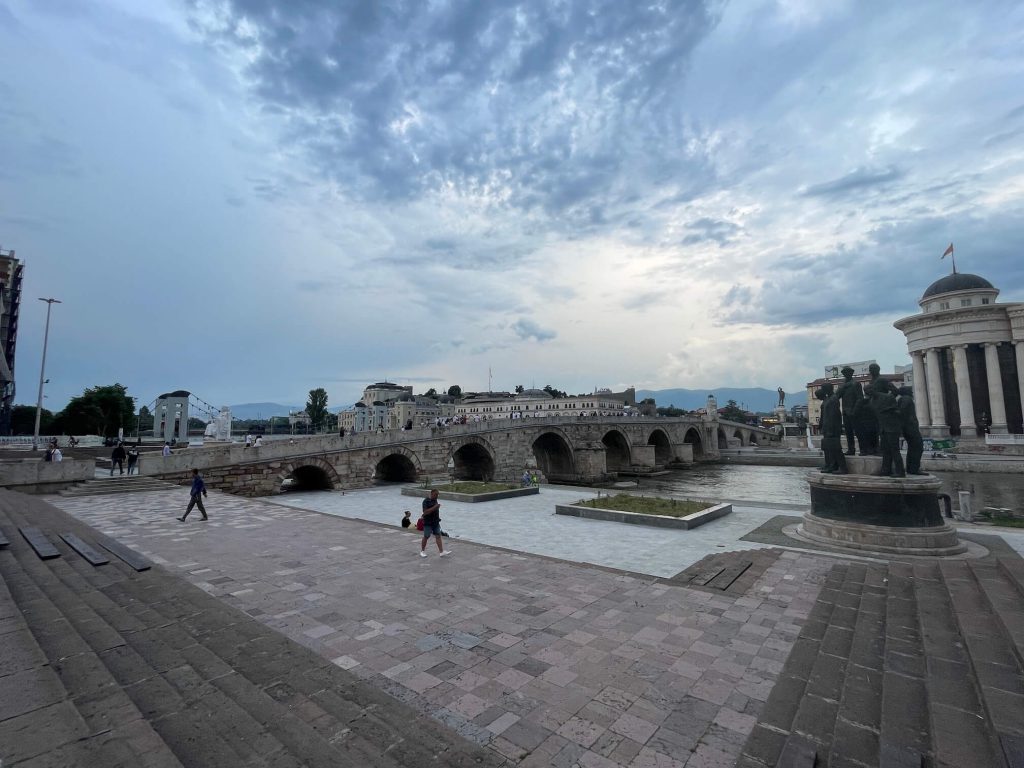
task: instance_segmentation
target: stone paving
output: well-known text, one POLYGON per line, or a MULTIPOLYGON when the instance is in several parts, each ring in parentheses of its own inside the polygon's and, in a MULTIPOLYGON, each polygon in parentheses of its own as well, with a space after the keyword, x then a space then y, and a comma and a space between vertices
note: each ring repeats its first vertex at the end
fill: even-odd
MULTIPOLYGON (((186 489, 112 497, 48 498, 51 503, 153 558, 204 589, 473 740, 524 766, 630 766, 634 768, 732 766, 754 725, 834 559, 784 551, 743 596, 717 595, 664 583, 657 579, 496 549, 462 540, 451 540, 452 557, 419 559, 417 537, 399 529, 211 492, 208 504, 211 521, 176 522, 188 497, 186 489)), ((616 536, 615 532, 590 533, 611 524, 568 519, 578 551, 616 536)), ((451 506, 443 507, 445 525, 462 527, 451 506)), ((347 495, 369 509, 374 496, 369 493, 347 495)), ((684 567, 700 558, 681 553, 675 560, 684 567)), ((638 545, 630 571, 644 569, 638 545)), ((391 500, 392 520, 401 516, 391 500)), ((414 510, 418 499, 402 499, 414 510)))

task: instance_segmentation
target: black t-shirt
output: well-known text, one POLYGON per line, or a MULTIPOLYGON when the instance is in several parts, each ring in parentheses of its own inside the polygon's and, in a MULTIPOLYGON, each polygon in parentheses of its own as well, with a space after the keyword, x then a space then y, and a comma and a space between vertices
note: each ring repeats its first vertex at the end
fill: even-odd
POLYGON ((410 519, 408 518, 403 517, 402 521, 401 522, 401 527, 406 528, 410 527, 411 523, 410 519))
POLYGON ((439 502, 426 497, 423 501, 422 507, 424 512, 423 517, 425 525, 435 525, 439 524, 440 517, 438 509, 430 513, 425 512, 439 502))

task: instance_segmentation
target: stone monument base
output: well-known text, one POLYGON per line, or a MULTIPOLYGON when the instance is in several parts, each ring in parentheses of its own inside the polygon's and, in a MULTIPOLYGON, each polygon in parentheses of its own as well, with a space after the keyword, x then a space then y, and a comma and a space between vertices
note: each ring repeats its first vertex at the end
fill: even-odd
MULTIPOLYGON (((926 556, 945 556, 960 555, 967 551, 967 546, 959 541, 956 530, 944 521, 938 502, 939 480, 932 475, 918 475, 899 478, 869 474, 847 474, 841 475, 812 472, 807 477, 811 495, 811 511, 805 515, 797 533, 800 537, 821 544, 860 551, 889 555, 926 556)), ((872 460, 857 469, 874 469, 876 457, 864 457, 872 460)))

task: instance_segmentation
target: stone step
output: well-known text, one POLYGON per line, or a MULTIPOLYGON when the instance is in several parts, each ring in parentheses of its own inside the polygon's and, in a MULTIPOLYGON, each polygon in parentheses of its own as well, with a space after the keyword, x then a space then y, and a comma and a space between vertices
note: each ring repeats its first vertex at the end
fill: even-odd
POLYGON ((969 562, 969 566, 995 615, 1001 624, 1004 634, 1014 653, 1019 667, 1024 668, 1024 614, 1020 610, 1024 596, 1018 590, 1012 577, 1008 576, 1006 569, 994 565, 969 562))
POLYGON ((764 708, 744 746, 741 760, 752 766, 776 766, 793 732, 794 724, 823 640, 828 632, 846 574, 846 565, 837 565, 829 573, 816 601, 787 659, 783 669, 770 693, 764 708))
MULTIPOLYGON (((377 746, 352 738, 342 738, 345 727, 311 708, 299 708, 277 700, 262 681, 254 682, 241 662, 259 656, 257 640, 267 640, 267 632, 249 623, 252 631, 224 634, 233 623, 217 621, 214 629, 201 622, 189 622, 204 615, 204 609, 188 602, 188 595, 196 589, 188 585, 180 592, 160 594, 157 588, 146 589, 146 604, 142 604, 133 593, 133 581, 112 582, 98 587, 107 599, 127 612, 127 605, 141 605, 161 625, 142 638, 135 634, 126 636, 127 642, 149 647, 140 649, 144 656, 160 656, 160 665, 177 664, 191 668, 194 675, 183 675, 191 685, 211 685, 234 706, 241 707, 254 723, 261 724, 266 731, 249 733, 252 743, 261 743, 260 754, 275 757, 282 753, 301 759, 302 765, 365 764, 373 763, 386 767, 399 765, 386 758, 381 760, 377 746), (198 629, 195 637, 186 626, 198 629)), ((275 648, 276 658, 287 656, 289 641, 281 636, 281 645, 263 643, 275 648)), ((82 571, 81 576, 93 582, 97 574, 82 571)), ((267 662, 261 658, 255 669, 267 669, 267 662)), ((237 713, 224 712, 223 716, 237 719, 237 713)))
POLYGON ((885 643, 882 684, 880 747, 881 754, 902 754, 911 756, 911 761, 928 756, 931 750, 931 741, 923 660, 920 655, 921 642, 912 565, 894 562, 889 564, 885 611, 885 643))
POLYGON ((960 633, 964 640, 978 682, 982 701, 989 723, 994 730, 994 740, 1001 736, 1024 736, 1024 679, 1018 657, 1007 636, 1002 622, 993 612, 985 593, 969 564, 963 561, 942 563, 941 573, 949 593, 960 633))
POLYGON ((848 631, 837 626, 830 627, 822 651, 846 661, 845 672, 838 697, 839 704, 829 759, 829 764, 841 764, 843 760, 855 760, 868 766, 878 762, 881 712, 879 693, 881 689, 884 664, 884 637, 886 594, 885 580, 887 572, 884 567, 850 564, 849 569, 851 579, 861 587, 854 627, 848 631))
MULTIPOLYGON (((59 681, 66 701, 78 717, 71 717, 66 706, 61 711, 62 719, 44 723, 45 741, 34 743, 42 763, 48 765, 94 765, 155 768, 181 768, 181 764, 143 717, 79 633, 24 570, 12 551, 0 556, 0 590, 8 596, 9 602, 0 596, 0 612, 10 613, 1 606, 11 605, 26 608, 25 632, 31 634, 42 657, 49 661, 48 671, 59 681), (79 718, 84 727, 76 727, 79 718)), ((33 741, 24 739, 24 735, 4 734, 0 723, 0 743, 4 744, 0 757, 12 762, 34 756, 26 753, 25 745, 31 746, 33 741)), ((35 681, 34 690, 42 687, 40 681, 35 681)))
POLYGON ((374 764, 382 767, 419 764, 425 760, 425 750, 448 766, 480 766, 478 756, 451 749, 451 737, 425 718, 418 728, 396 712, 387 695, 343 672, 325 660, 316 657, 317 666, 301 675, 295 676, 295 655, 313 656, 312 652, 265 628, 239 612, 217 603, 215 612, 207 609, 214 599, 192 586, 167 594, 151 583, 136 579, 108 579, 106 573, 84 568, 84 564, 76 566, 82 576, 124 609, 135 608, 149 614, 157 614, 164 624, 175 620, 192 639, 202 644, 203 655, 196 649, 189 662, 201 662, 204 674, 215 673, 210 680, 265 723, 281 721, 280 708, 296 713, 302 722, 285 723, 280 740, 292 739, 297 749, 309 744, 301 729, 306 723, 337 749, 343 749, 352 764, 374 764), (239 673, 234 678, 224 674, 232 669, 239 673), (416 737, 406 736, 412 727, 416 737))
POLYGON ((153 478, 138 476, 124 477, 116 476, 111 478, 104 478, 90 479, 60 491, 59 495, 66 497, 76 497, 165 490, 180 487, 175 484, 153 478))
MULTIPOLYGON (((93 608, 103 606, 100 593, 90 590, 74 590, 64 581, 70 568, 63 559, 45 564, 31 562, 27 554, 18 559, 26 574, 69 622, 110 673, 118 685, 184 767, 214 764, 228 766, 240 764, 253 756, 243 739, 233 729, 204 727, 204 723, 229 715, 223 710, 227 703, 204 696, 186 699, 167 681, 173 676, 160 674, 185 665, 177 664, 158 671, 138 649, 139 642, 131 643, 131 632, 143 629, 142 623, 126 614, 112 618, 113 624, 93 608)), ((8 515, 17 519, 17 515, 8 511, 8 515)), ((182 670, 182 677, 187 677, 187 670, 182 670)))
POLYGON ((925 685, 927 690, 929 715, 932 723, 932 742, 937 765, 951 768, 962 765, 1001 765, 988 730, 977 684, 964 641, 959 632, 950 597, 937 563, 914 565, 914 581, 925 668, 925 685))

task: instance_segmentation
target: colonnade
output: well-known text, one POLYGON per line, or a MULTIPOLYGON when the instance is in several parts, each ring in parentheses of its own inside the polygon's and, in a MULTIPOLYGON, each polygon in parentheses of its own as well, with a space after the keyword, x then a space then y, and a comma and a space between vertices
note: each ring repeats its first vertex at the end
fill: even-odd
MULTIPOLYGON (((949 432, 942 383, 940 352, 943 347, 932 347, 925 350, 912 352, 914 395, 918 420, 924 434, 934 437, 948 436, 949 432)), ((967 344, 958 344, 944 347, 951 352, 962 436, 971 437, 975 435, 978 426, 975 419, 974 400, 968 367, 967 344)), ((1006 404, 998 354, 999 341, 980 344, 984 349, 985 370, 990 407, 989 431, 993 434, 1004 434, 1008 432, 1006 404)), ((1024 404, 1024 341, 1013 341, 1021 400, 1024 404)))

